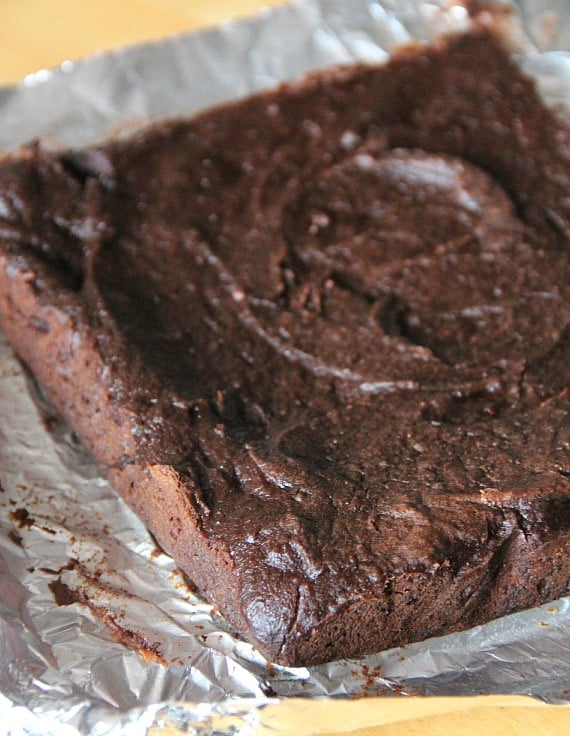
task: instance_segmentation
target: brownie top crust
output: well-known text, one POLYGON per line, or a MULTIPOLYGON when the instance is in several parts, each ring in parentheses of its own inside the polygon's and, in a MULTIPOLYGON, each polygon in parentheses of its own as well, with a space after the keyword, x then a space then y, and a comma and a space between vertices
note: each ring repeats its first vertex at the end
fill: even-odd
POLYGON ((296 84, 209 111, 191 121, 161 122, 129 138, 81 150, 50 153, 35 145, 0 166, 0 243, 6 284, 26 276, 35 307, 25 318, 30 333, 13 328, 19 291, 15 287, 1 309, 3 326, 50 396, 122 494, 236 629, 278 662, 301 664, 352 655, 469 625, 568 591, 570 567, 548 557, 570 544, 570 279, 569 252, 570 130, 541 104, 534 87, 491 34, 477 31, 399 53, 386 66, 327 71, 296 84), (33 345, 58 345, 57 357, 33 345), (87 367, 96 364, 97 389, 87 367))

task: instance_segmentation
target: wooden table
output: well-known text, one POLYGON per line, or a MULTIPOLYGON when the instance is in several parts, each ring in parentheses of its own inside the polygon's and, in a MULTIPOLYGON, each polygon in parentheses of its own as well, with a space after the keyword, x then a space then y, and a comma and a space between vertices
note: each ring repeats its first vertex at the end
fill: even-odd
MULTIPOLYGON (((31 72, 58 65, 65 60, 73 60, 94 52, 214 24, 224 19, 250 14, 265 6, 276 5, 283 0, 72 0, 4 0, 0 6, 0 84, 17 82, 31 72)), ((524 734, 535 736, 567 736, 570 732, 570 707, 545 706, 530 699, 497 696, 490 698, 427 698, 371 699, 342 702, 292 701, 267 712, 274 736, 307 736, 315 734, 366 736, 509 736, 524 734)), ((162 728, 155 733, 167 733, 162 728)))
POLYGON ((134 43, 217 23, 227 18, 243 16, 257 11, 264 6, 276 5, 283 0, 3 0, 0 4, 0 83, 15 82, 31 72, 58 65, 65 60, 74 60, 97 51, 134 43))

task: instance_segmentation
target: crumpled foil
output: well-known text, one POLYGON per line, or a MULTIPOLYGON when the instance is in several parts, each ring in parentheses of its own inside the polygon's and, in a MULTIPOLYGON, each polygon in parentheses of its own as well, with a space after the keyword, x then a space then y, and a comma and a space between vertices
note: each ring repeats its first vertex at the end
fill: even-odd
MULTIPOLYGON (((52 413, 36 387, 0 336, 0 732, 19 734, 143 734, 171 726, 189 734, 254 734, 263 720, 263 705, 290 696, 320 697, 395 694, 413 695, 530 694, 551 703, 570 702, 570 597, 474 629, 355 660, 298 670, 270 665, 248 644, 234 638, 214 608, 198 598, 169 557, 159 551, 149 533, 100 476, 71 433, 52 413), (66 605, 66 590, 81 591, 85 604, 66 605)), ((451 0, 308 0, 213 29, 97 56, 29 76, 17 87, 0 89, 0 149, 10 149, 36 136, 59 145, 81 145, 164 116, 189 115, 202 108, 267 87, 317 68, 360 61, 382 62, 395 46, 467 28, 466 8, 451 0)), ((535 77, 546 102, 570 113, 570 10, 566 1, 520 0, 507 30, 517 60, 535 77)))

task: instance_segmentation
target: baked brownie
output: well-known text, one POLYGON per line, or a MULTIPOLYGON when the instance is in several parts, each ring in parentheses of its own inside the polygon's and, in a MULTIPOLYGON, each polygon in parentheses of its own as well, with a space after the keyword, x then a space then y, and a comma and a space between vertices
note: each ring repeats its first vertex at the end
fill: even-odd
POLYGON ((464 628, 570 591, 570 428, 569 424, 570 304, 570 129, 542 105, 533 86, 489 32, 475 30, 434 44, 401 51, 385 66, 324 71, 296 84, 211 110, 190 121, 160 122, 128 139, 53 154, 36 144, 4 159, 0 167, 0 322, 19 354, 117 489, 164 547, 238 631, 273 661, 296 666, 360 654, 464 628))

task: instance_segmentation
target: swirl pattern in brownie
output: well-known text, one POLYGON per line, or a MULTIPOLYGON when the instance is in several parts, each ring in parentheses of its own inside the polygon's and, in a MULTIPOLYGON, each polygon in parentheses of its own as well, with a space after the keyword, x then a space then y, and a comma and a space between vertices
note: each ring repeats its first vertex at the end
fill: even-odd
POLYGON ((474 32, 432 48, 401 53, 386 67, 327 72, 291 87, 208 112, 194 121, 159 124, 126 142, 52 156, 35 151, 3 175, 4 243, 37 274, 36 297, 73 317, 78 346, 88 339, 105 393, 95 408, 68 396, 28 345, 15 344, 127 500, 238 630, 278 661, 299 664, 352 655, 463 627, 568 591, 570 572, 560 553, 570 535, 568 384, 570 329, 568 238, 569 130, 540 104, 534 89, 492 37, 474 32), (40 215, 24 191, 31 183, 42 202, 40 215))

